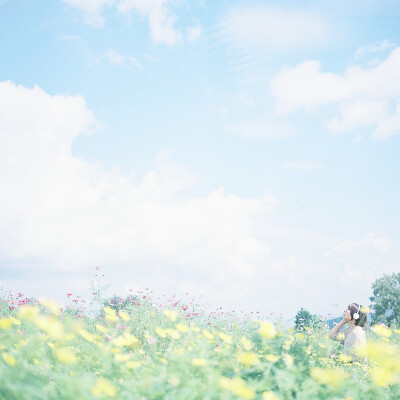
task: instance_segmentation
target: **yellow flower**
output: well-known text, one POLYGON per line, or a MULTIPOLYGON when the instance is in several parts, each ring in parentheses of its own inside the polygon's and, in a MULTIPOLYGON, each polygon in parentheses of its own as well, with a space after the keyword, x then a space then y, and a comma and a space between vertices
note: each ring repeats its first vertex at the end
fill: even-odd
POLYGON ((35 306, 26 305, 21 307, 18 310, 18 316, 23 319, 29 320, 33 320, 40 312, 40 311, 39 307, 35 306))
POLYGON ((159 327, 155 327, 157 328, 155 330, 157 335, 163 338, 167 337, 167 333, 166 330, 163 329, 159 327))
POLYGON ((123 321, 130 321, 130 317, 129 314, 124 311, 119 311, 119 313, 118 314, 123 321))
POLYGON ((96 328, 99 332, 106 333, 108 330, 109 329, 103 326, 104 325, 96 324, 96 328))
POLYGON ((126 346, 127 347, 129 346, 134 348, 139 347, 140 343, 139 339, 135 336, 130 334, 129 332, 125 332, 124 334, 114 339, 113 343, 117 346, 120 347, 126 346))
POLYGON ((337 336, 337 340, 341 341, 345 339, 345 337, 344 333, 339 333, 337 336))
POLYGON ((10 366, 15 366, 16 364, 16 360, 11 354, 7 353, 2 353, 2 357, 5 362, 10 366))
POLYGON ((137 361, 128 361, 127 360, 126 365, 129 369, 135 369, 140 367, 141 365, 141 363, 137 361))
POLYGON ((206 364, 206 360, 201 358, 196 358, 192 359, 192 365, 197 366, 205 366, 206 364))
POLYGON ((276 335, 276 329, 273 323, 272 323, 268 321, 264 321, 260 323, 259 333, 261 337, 265 338, 270 339, 274 338, 276 335))
POLYGON ((273 393, 275 392, 269 391, 267 392, 263 392, 262 396, 262 400, 278 400, 278 397, 273 393))
POLYGON ((264 357, 266 360, 274 363, 275 362, 279 359, 279 356, 277 356, 273 354, 266 354, 264 357))
POLYGON ((232 343, 232 337, 229 335, 222 332, 219 332, 218 334, 219 336, 225 343, 230 344, 232 343))
POLYGON ((176 324, 175 326, 178 331, 183 332, 185 333, 189 331, 189 327, 187 325, 181 324, 176 324))
POLYGON ((398 383, 399 379, 399 375, 389 370, 382 368, 376 368, 371 371, 371 376, 374 383, 380 386, 387 386, 390 384, 394 384, 398 383))
POLYGON ((20 325, 21 323, 22 322, 17 319, 13 317, 10 317, 10 319, 14 325, 20 325))
POLYGON ((109 381, 104 378, 98 378, 95 385, 91 389, 92 394, 97 397, 106 396, 115 398, 117 394, 117 390, 116 387, 112 385, 109 381))
POLYGON ((246 365, 247 366, 256 365, 260 363, 260 361, 258 355, 252 352, 242 352, 238 354, 237 358, 239 362, 246 365))
POLYGON ((0 320, 0 329, 6 330, 7 329, 11 328, 13 324, 12 320, 9 318, 3 318, 1 319, 0 320))
POLYGON ((340 354, 338 358, 337 356, 337 360, 339 360, 339 361, 347 363, 352 361, 352 357, 348 355, 342 354, 340 354))
POLYGON ((204 329, 202 333, 203 333, 203 334, 207 339, 212 340, 214 339, 214 337, 208 330, 204 329))
POLYGON ((252 343, 249 339, 244 336, 240 339, 240 342, 243 347, 246 351, 250 351, 252 348, 252 343))
POLYGON ((61 313, 61 306, 52 300, 50 299, 42 299, 41 301, 40 299, 40 304, 44 307, 48 309, 53 314, 57 316, 61 313))
POLYGON ((58 340, 63 339, 64 337, 63 325, 54 317, 52 316, 47 317, 40 315, 38 315, 34 320, 35 325, 41 330, 45 332, 52 338, 58 340))
POLYGON ((392 335, 392 331, 388 328, 382 325, 375 325, 374 328, 374 332, 380 336, 385 337, 389 337, 392 335))
POLYGON ((221 378, 219 382, 221 387, 233 393, 237 396, 250 400, 254 398, 255 394, 254 390, 247 386, 246 387, 245 380, 244 382, 241 378, 237 378, 229 379, 224 377, 222 378, 221 378))
POLYGON ((116 312, 115 310, 109 307, 104 307, 105 315, 105 319, 108 321, 114 322, 118 321, 118 316, 117 318, 116 312))
POLYGON ((178 315, 178 311, 174 310, 164 310, 163 313, 167 318, 173 322, 175 322, 177 319, 178 315))
POLYGON ((74 354, 72 353, 70 349, 66 348, 57 348, 59 349, 55 349, 54 352, 57 358, 61 363, 68 364, 74 363, 76 362, 76 358, 74 354))
POLYGON ((77 331, 85 340, 89 342, 93 343, 99 338, 95 335, 90 333, 84 329, 79 328, 77 331))
POLYGON ((181 336, 179 332, 175 330, 167 328, 166 330, 165 328, 165 331, 167 334, 169 336, 173 339, 179 339, 181 336))
POLYGON ((322 384, 329 385, 336 387, 341 385, 347 376, 345 372, 339 369, 324 369, 316 367, 311 370, 311 376, 317 381, 322 384))
POLYGON ((115 354, 114 357, 116 361, 123 362, 130 360, 131 356, 128 354, 115 354))

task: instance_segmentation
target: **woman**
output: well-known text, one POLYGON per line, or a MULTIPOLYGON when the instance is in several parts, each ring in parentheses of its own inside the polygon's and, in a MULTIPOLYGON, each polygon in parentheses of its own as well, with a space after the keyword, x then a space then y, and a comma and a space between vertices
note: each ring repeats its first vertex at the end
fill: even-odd
POLYGON ((352 357, 354 361, 361 360, 357 357, 358 349, 366 346, 366 335, 363 327, 367 321, 367 315, 362 306, 356 303, 351 303, 343 314, 343 320, 336 325, 330 332, 328 336, 330 339, 340 341, 344 346, 344 354, 352 357), (344 329, 340 330, 345 324, 349 325, 344 329))

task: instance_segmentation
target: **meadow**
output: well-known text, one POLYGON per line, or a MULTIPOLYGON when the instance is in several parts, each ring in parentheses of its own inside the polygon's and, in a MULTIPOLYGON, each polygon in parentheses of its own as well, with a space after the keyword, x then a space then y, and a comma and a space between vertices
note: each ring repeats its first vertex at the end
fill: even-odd
POLYGON ((85 301, 68 293, 70 305, 64 308, 50 300, 27 299, 21 294, 2 294, 0 309, 0 400, 121 399, 154 399, 189 400, 222 399, 303 400, 318 399, 353 400, 400 399, 400 330, 380 325, 368 329, 368 366, 343 356, 341 344, 327 339, 328 327, 323 320, 301 330, 286 327, 257 313, 246 315, 221 310, 206 311, 199 306, 171 297, 162 303, 153 299, 150 291, 139 292, 125 299, 103 300, 95 290, 92 303, 86 306, 85 301))

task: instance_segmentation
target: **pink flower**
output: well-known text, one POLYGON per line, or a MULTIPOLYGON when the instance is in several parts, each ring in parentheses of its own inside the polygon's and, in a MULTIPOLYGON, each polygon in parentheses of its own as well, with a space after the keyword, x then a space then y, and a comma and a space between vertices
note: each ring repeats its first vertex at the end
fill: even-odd
POLYGON ((108 341, 112 340, 112 337, 111 336, 107 334, 106 336, 106 340, 108 341))
POLYGON ((153 337, 149 337, 148 339, 148 343, 151 344, 152 344, 156 341, 155 340, 153 337))
POLYGON ((70 297, 72 296, 72 293, 67 293, 67 296, 70 297))
POLYGON ((187 306, 183 306, 181 307, 183 311, 185 311, 189 308, 187 306))

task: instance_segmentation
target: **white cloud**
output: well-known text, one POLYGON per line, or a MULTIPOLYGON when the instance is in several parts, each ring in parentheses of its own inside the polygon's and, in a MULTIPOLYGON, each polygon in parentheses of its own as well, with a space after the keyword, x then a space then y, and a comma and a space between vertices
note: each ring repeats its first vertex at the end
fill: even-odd
POLYGON ((388 102, 384 100, 374 101, 366 102, 356 101, 352 103, 344 103, 340 104, 340 117, 334 117, 328 124, 328 129, 334 133, 347 132, 360 127, 374 125, 385 119, 388 114, 388 102))
POLYGON ((276 112, 280 115, 284 115, 300 109, 304 109, 309 112, 314 111, 323 106, 332 105, 338 105, 341 110, 341 116, 333 119, 328 125, 331 130, 336 131, 350 130, 366 125, 372 125, 379 126, 383 119, 388 121, 376 131, 375 136, 386 137, 398 132, 396 114, 387 116, 387 110, 394 107, 400 95, 400 48, 395 48, 387 58, 372 68, 364 68, 360 66, 349 66, 343 75, 321 72, 321 65, 319 61, 305 61, 292 68, 285 67, 271 79, 270 84, 271 91, 276 100, 276 112))
POLYGON ((163 43, 171 46, 181 39, 180 31, 176 30, 174 26, 177 18, 175 14, 167 7, 167 3, 171 3, 170 0, 119 0, 117 6, 118 11, 122 13, 128 14, 133 11, 138 13, 148 18, 150 26, 152 39, 156 43, 163 43))
POLYGON ((174 27, 177 19, 176 15, 171 11, 169 6, 171 2, 170 0, 61 0, 72 7, 80 9, 84 14, 86 23, 96 27, 100 27, 104 25, 105 19, 103 15, 103 10, 108 6, 114 5, 119 12, 123 14, 129 14, 134 12, 148 19, 152 40, 156 43, 162 43, 171 46, 182 39, 179 31, 174 27))
POLYGON ((110 170, 95 162, 89 162, 72 154, 71 145, 80 134, 91 132, 98 124, 81 96, 50 95, 38 87, 31 89, 8 82, 0 82, 0 184, 3 189, 0 198, 0 261, 10 269, 22 265, 32 269, 31 278, 2 279, 2 283, 13 289, 30 290, 32 295, 60 293, 67 285, 78 290, 77 282, 85 279, 85 269, 101 264, 117 291, 131 282, 137 286, 147 286, 161 293, 189 288, 206 295, 209 300, 247 309, 273 309, 292 314, 302 306, 308 306, 313 313, 328 308, 329 303, 338 301, 345 296, 352 297, 349 302, 369 295, 370 276, 377 277, 384 271, 393 271, 399 258, 395 251, 398 246, 383 235, 370 234, 361 239, 361 245, 351 242, 337 245, 323 257, 324 242, 319 231, 312 235, 302 230, 284 229, 270 224, 276 200, 269 194, 249 198, 233 195, 220 188, 201 196, 191 196, 189 191, 196 179, 181 166, 171 161, 168 155, 161 152, 154 167, 139 178, 133 173, 124 175, 116 168, 110 170), (355 289, 350 280, 365 269, 369 271, 362 280, 363 286, 355 289), (45 279, 37 279, 36 274, 44 278, 42 267, 53 273, 45 279), (301 248, 308 246, 309 255, 303 256, 301 248), (350 284, 337 290, 342 279, 350 284), (315 295, 322 300, 315 306, 315 295))
POLYGON ((60 0, 69 6, 80 9, 84 14, 85 22, 92 26, 96 27, 100 27, 104 25, 105 20, 103 16, 103 11, 106 6, 110 6, 115 3, 116 0, 60 0))
POLYGON ((103 57, 111 63, 109 64, 116 66, 121 67, 129 65, 133 65, 139 69, 143 69, 143 66, 135 57, 122 55, 121 53, 114 49, 109 49, 104 55, 103 57))
POLYGON ((373 133, 373 136, 378 139, 385 139, 391 136, 396 134, 400 134, 400 104, 397 104, 394 114, 386 118, 382 118, 377 125, 377 126, 373 133))
POLYGON ((269 258, 270 245, 258 239, 252 228, 252 220, 268 215, 273 203, 271 194, 248 199, 226 193, 222 187, 203 196, 188 198, 183 193, 194 183, 193 178, 183 167, 160 156, 155 168, 147 172, 139 183, 134 177, 121 174, 118 169, 106 170, 98 163, 88 162, 71 154, 71 143, 80 134, 90 130, 97 124, 80 96, 51 96, 38 87, 30 89, 4 81, 0 85, 0 136, 2 144, 0 151, 0 186, 6 189, 0 199, 0 258, 8 262, 37 259, 44 265, 50 265, 56 269, 78 269, 99 264, 126 266, 145 265, 146 274, 167 273, 169 266, 205 276, 211 274, 219 279, 230 277, 248 277, 269 258))
POLYGON ((223 53, 227 63, 236 75, 238 86, 260 84, 264 85, 266 74, 275 63, 275 56, 280 56, 288 54, 301 54, 306 50, 326 43, 329 33, 329 26, 320 14, 293 6, 281 5, 260 4, 256 5, 252 4, 248 5, 244 3, 240 5, 232 5, 221 16, 218 22, 207 34, 210 47, 223 53))
POLYGON ((261 5, 257 6, 251 6, 233 7, 224 15, 219 26, 219 34, 223 40, 245 49, 252 48, 274 49, 281 51, 309 46, 316 43, 320 43, 326 37, 327 31, 326 25, 322 18, 318 15, 310 12, 306 12, 292 8, 277 7, 266 5, 261 5))
POLYGON ((362 56, 366 54, 373 53, 377 53, 385 51, 396 46, 396 44, 386 39, 383 41, 359 47, 356 51, 356 56, 362 56))
POLYGON ((325 252, 325 257, 340 257, 353 256, 358 253, 371 255, 371 252, 377 252, 380 254, 384 254, 389 252, 394 246, 393 242, 389 239, 383 236, 379 236, 371 232, 362 237, 360 240, 352 241, 347 241, 335 246, 329 250, 325 252))

